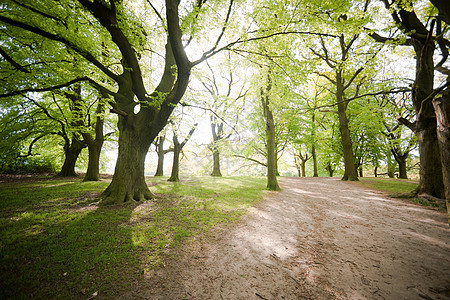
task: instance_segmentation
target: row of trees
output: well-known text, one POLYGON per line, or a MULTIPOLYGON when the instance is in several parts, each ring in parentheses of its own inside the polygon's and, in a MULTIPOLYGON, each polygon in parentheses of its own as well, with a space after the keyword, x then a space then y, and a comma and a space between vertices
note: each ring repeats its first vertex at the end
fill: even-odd
MULTIPOLYGON (((0 20, 2 27, 1 61, 2 137, 11 147, 2 150, 2 160, 19 155, 31 155, 33 147, 46 142, 51 135, 63 137, 65 158, 62 175, 70 173, 81 150, 85 147, 89 149, 88 180, 98 179, 99 157, 105 137, 114 132, 118 134, 118 156, 112 182, 102 195, 102 203, 107 204, 152 198, 144 177, 145 156, 155 141, 161 159, 165 153, 163 128, 167 127, 173 111, 178 105, 200 108, 208 112, 213 140, 209 145, 213 159, 213 175, 220 176, 220 146, 228 143, 235 155, 266 165, 269 189, 277 190, 278 158, 291 151, 300 174, 304 174, 306 160, 312 159, 314 176, 325 166, 330 176, 343 163, 343 180, 357 180, 364 164, 371 163, 376 169, 386 163, 391 174, 392 156, 398 164, 399 177, 406 177, 406 161, 418 141, 420 157, 420 186, 417 194, 449 199, 448 90, 448 8, 443 0, 415 3, 411 1, 359 0, 318 2, 314 0, 294 1, 194 1, 187 4, 176 1, 68 0, 57 2, 43 0, 31 3, 20 0, 10 0, 1 5, 0 20), (415 59, 415 73, 410 75, 407 68, 389 67, 394 56, 399 61, 415 59), (410 46, 412 51, 398 49, 410 46)), ((176 156, 186 141, 180 143, 174 129, 173 150, 176 156)))

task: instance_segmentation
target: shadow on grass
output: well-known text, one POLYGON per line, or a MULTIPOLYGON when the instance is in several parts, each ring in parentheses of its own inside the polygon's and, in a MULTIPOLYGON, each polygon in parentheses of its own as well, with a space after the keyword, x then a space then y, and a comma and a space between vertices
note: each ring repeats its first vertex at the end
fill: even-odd
POLYGON ((162 179, 149 179, 152 191, 158 195, 156 201, 149 201, 136 205, 97 208, 95 197, 107 186, 109 182, 84 182, 64 179, 47 181, 0 183, 0 298, 86 299, 95 294, 106 298, 118 295, 128 290, 148 272, 163 266, 166 258, 188 237, 208 230, 217 225, 237 220, 251 204, 260 199, 264 188, 264 179, 226 178, 217 179, 199 178, 187 183, 169 183, 162 179))
POLYGON ((105 295, 112 295, 140 276, 139 265, 140 248, 134 245, 132 239, 132 228, 123 225, 128 224, 133 207, 98 208, 94 204, 96 191, 104 188, 105 183, 87 183, 62 181, 58 181, 8 185, 1 185, 0 213, 0 298, 88 298, 95 292, 105 295))

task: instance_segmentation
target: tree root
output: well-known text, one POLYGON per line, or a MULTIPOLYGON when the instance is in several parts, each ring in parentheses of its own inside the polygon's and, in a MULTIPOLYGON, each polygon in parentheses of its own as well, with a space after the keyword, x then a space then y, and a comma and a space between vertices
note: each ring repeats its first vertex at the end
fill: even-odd
POLYGON ((147 200, 150 200, 155 198, 154 194, 147 188, 145 189, 138 189, 134 191, 130 191, 125 189, 121 189, 117 191, 108 187, 100 196, 99 206, 119 205, 130 204, 134 204, 141 203, 147 200))

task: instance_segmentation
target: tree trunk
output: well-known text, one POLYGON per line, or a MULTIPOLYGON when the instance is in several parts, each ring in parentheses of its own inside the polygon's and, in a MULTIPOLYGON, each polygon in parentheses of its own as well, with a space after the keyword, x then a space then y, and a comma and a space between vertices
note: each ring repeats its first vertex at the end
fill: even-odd
POLYGON ((171 175, 168 181, 175 182, 179 182, 179 159, 180 153, 181 151, 180 146, 178 143, 174 143, 173 160, 171 175))
POLYGON ((374 169, 374 177, 377 177, 378 175, 377 173, 378 167, 379 166, 375 166, 374 169))
POLYGON ((174 154, 173 159, 172 170, 171 175, 168 181, 177 182, 179 181, 179 159, 181 151, 186 144, 192 136, 198 124, 197 122, 191 129, 188 135, 181 144, 178 140, 178 137, 174 126, 172 122, 173 130, 173 143, 174 145, 173 150, 174 154))
POLYGON ((328 172, 329 173, 329 177, 333 177, 334 171, 334 170, 331 165, 331 162, 328 162, 326 168, 325 168, 328 172))
POLYGON ((408 156, 407 152, 405 155, 399 155, 397 161, 399 169, 399 178, 403 179, 407 179, 407 167, 406 160, 408 156))
POLYGON ((360 177, 362 178, 363 176, 363 168, 361 164, 358 168, 359 176, 360 177))
POLYGON ((219 177, 223 175, 221 175, 220 166, 220 155, 219 151, 218 146, 219 141, 223 138, 222 133, 223 135, 223 123, 218 124, 217 121, 218 123, 217 117, 212 114, 211 113, 210 120, 211 129, 213 140, 212 145, 210 149, 212 150, 213 158, 213 169, 211 175, 211 176, 215 176, 219 177))
POLYGON ((276 164, 275 139, 275 127, 273 118, 272 113, 267 106, 268 110, 268 114, 267 112, 268 117, 266 121, 266 127, 267 149, 267 178, 268 180, 267 187, 269 190, 276 191, 280 190, 277 180, 276 173, 277 175, 276 164))
POLYGON ((339 128, 341 135, 341 141, 343 149, 345 171, 342 180, 358 181, 358 178, 354 161, 353 146, 348 125, 349 122, 346 113, 347 106, 347 102, 344 102, 344 88, 342 76, 340 72, 336 72, 336 98, 338 105, 339 128))
POLYGON ((89 158, 88 159, 88 166, 86 174, 83 180, 84 181, 98 181, 100 178, 99 173, 100 175, 100 156, 102 148, 103 142, 104 141, 93 141, 93 143, 88 143, 89 158))
POLYGON ((85 145, 80 141, 74 137, 70 143, 70 139, 65 139, 64 153, 65 157, 63 165, 60 172, 55 176, 60 177, 76 177, 77 175, 75 171, 76 162, 81 152, 85 145))
POLYGON ((443 181, 445 189, 445 195, 447 210, 448 218, 448 222, 450 225, 450 96, 448 92, 440 98, 434 100, 433 103, 434 108, 437 119, 437 134, 439 142, 440 147, 441 159, 443 175, 443 181))
POLYGON ((306 177, 306 161, 302 161, 301 166, 301 177, 306 177))
POLYGON ((157 150, 156 150, 158 157, 157 169, 155 175, 153 176, 163 176, 164 172, 163 167, 164 169, 164 154, 165 156, 164 145, 165 138, 164 136, 160 136, 156 145, 157 150))
POLYGON ((316 149, 314 145, 312 147, 312 151, 313 167, 313 177, 317 177, 319 176, 318 173, 318 164, 317 160, 316 149))
MULTIPOLYGON (((97 114, 95 126, 95 139, 92 138, 91 134, 87 132, 82 134, 85 141, 87 145, 89 153, 89 158, 87 171, 83 181, 98 181, 100 178, 100 156, 102 148, 104 141, 104 136, 103 132, 104 120, 102 114, 104 111, 104 105, 101 98, 99 98, 96 113, 97 114)), ((106 95, 103 95, 103 98, 106 98, 106 95)))
POLYGON ((416 113, 416 133, 419 145, 420 163, 420 172, 419 170, 420 180, 418 194, 430 195, 439 198, 444 198, 444 186, 442 172, 441 158, 437 134, 437 123, 432 101, 425 101, 433 92, 434 69, 433 54, 433 45, 425 41, 421 41, 415 40, 414 47, 416 55, 416 76, 412 91, 412 98, 416 113))
POLYGON ((213 149, 213 170, 211 174, 211 176, 215 176, 219 177, 222 176, 220 169, 220 155, 219 151, 217 147, 214 142, 213 149))
POLYGON ((263 113, 266 127, 265 129, 266 133, 267 161, 267 189, 272 191, 276 191, 280 190, 277 180, 277 166, 276 162, 277 156, 276 150, 275 131, 275 127, 273 115, 269 103, 269 93, 271 89, 271 80, 270 73, 267 77, 267 84, 265 92, 261 87, 261 100, 263 109, 263 113))
POLYGON ((144 165, 145 167, 145 158, 151 143, 155 137, 149 137, 145 135, 145 131, 136 124, 134 116, 129 115, 128 117, 119 116, 119 142, 118 157, 116 163, 114 175, 111 183, 100 197, 104 200, 100 203, 105 205, 112 204, 119 204, 128 202, 141 201, 153 198, 153 194, 149 190, 145 180, 144 165))

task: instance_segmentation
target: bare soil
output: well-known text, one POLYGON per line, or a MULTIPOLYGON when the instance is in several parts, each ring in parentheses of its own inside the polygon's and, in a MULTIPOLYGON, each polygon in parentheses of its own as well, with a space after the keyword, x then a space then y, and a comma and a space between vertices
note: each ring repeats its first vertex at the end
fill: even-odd
POLYGON ((255 207, 235 226, 216 231, 200 240, 190 241, 179 255, 167 262, 167 266, 154 273, 146 274, 146 283, 137 283, 135 288, 119 298, 140 299, 346 299, 450 299, 450 230, 444 212, 419 206, 399 199, 392 199, 379 192, 333 178, 283 178, 281 182, 282 192, 267 192, 265 200, 255 207))

